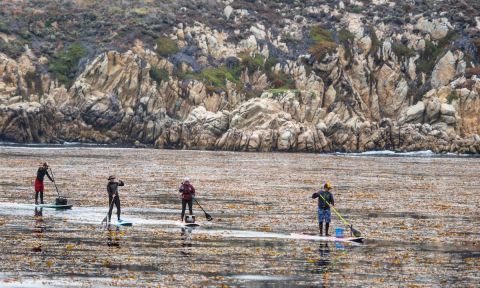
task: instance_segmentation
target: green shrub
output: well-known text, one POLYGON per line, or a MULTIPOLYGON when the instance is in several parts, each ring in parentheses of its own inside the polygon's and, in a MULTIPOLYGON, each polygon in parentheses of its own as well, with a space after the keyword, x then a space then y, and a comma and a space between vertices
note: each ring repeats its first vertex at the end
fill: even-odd
POLYGON ((370 25, 367 29, 369 30, 372 43, 371 49, 371 53, 375 55, 382 45, 381 41, 379 40, 377 35, 376 34, 375 29, 371 26, 370 25))
POLYGON ((446 97, 448 98, 446 99, 448 104, 450 104, 455 100, 459 99, 459 96, 456 90, 452 90, 450 94, 446 97))
POLYGON ((352 13, 361 14, 363 11, 362 7, 358 6, 354 6, 350 8, 350 12, 352 13))
POLYGON ((239 57, 240 57, 242 66, 249 69, 247 70, 250 72, 254 72, 258 70, 263 70, 264 65, 265 61, 265 57, 263 55, 259 54, 255 54, 253 57, 247 54, 240 54, 239 57))
POLYGON ((11 32, 9 25, 2 20, 0 20, 0 32, 7 33, 5 34, 10 34, 11 32))
POLYGON ((334 42, 333 37, 331 32, 319 26, 313 26, 309 34, 310 38, 314 41, 318 43, 319 42, 334 42))
POLYGON ((354 34, 352 33, 348 30, 344 28, 339 32, 339 41, 342 43, 348 42, 352 43, 354 40, 354 34))
POLYGON ((24 46, 20 43, 16 41, 14 42, 6 42, 1 39, 0 40, 0 51, 4 53, 11 58, 14 59, 18 58, 24 51, 24 46))
POLYGON ((173 40, 167 37, 163 36, 158 39, 156 43, 157 44, 156 53, 163 57, 167 57, 170 55, 177 53, 179 50, 177 43, 173 40))
POLYGON ((433 69, 438 58, 458 36, 454 31, 451 31, 443 38, 439 40, 436 46, 433 41, 427 40, 425 42, 425 47, 424 51, 420 55, 420 57, 417 62, 417 71, 426 73, 426 74, 430 73, 433 69))
POLYGON ((271 82, 273 87, 277 89, 293 89, 297 86, 295 86, 295 81, 291 76, 287 74, 282 71, 276 73, 272 73, 269 78, 270 82, 271 82))
POLYGON ((352 51, 351 51, 354 40, 354 34, 352 33, 348 30, 344 28, 339 32, 339 34, 338 35, 340 43, 344 46, 346 59, 350 59, 352 55, 352 51))
POLYGON ((398 57, 403 58, 408 58, 412 57, 416 55, 415 50, 405 45, 397 43, 393 43, 395 44, 392 44, 392 49, 393 51, 398 57))
POLYGON ((333 52, 337 46, 336 45, 336 44, 329 42, 320 42, 322 43, 318 43, 309 48, 309 52, 316 58, 314 59, 320 60, 324 58, 327 54, 333 52))
POLYGON ((37 93, 39 96, 43 95, 43 86, 41 78, 41 74, 36 72, 37 71, 29 71, 25 74, 24 78, 26 83, 26 85, 29 91, 29 94, 37 93))
POLYGON ((54 57, 50 64, 50 69, 55 75, 59 82, 65 84, 66 87, 70 87, 77 71, 77 67, 79 62, 81 58, 85 56, 87 51, 83 45, 79 44, 71 44, 66 51, 61 52, 54 56, 54 57))
POLYGON ((226 80, 239 84, 239 80, 238 80, 241 70, 237 67, 230 69, 223 65, 218 67, 210 67, 203 69, 200 73, 196 73, 188 75, 192 78, 203 82, 207 87, 209 86, 211 90, 226 90, 226 80))
POLYGON ((164 81, 168 81, 170 77, 168 70, 167 70, 164 68, 160 68, 160 69, 156 67, 152 67, 149 71, 149 74, 152 79, 158 84, 159 84, 164 81))
POLYGON ((480 60, 480 38, 476 38, 472 40, 473 45, 476 47, 476 54, 477 58, 479 58, 480 60))
POLYGON ((54 22, 50 19, 47 19, 45 22, 45 28, 51 28, 53 23, 54 22))
POLYGON ((269 74, 273 72, 271 71, 274 66, 279 63, 278 59, 274 57, 270 57, 265 61, 264 68, 267 73, 268 76, 269 74))
POLYGON ((327 30, 322 28, 318 26, 312 28, 309 34, 310 38, 314 43, 309 49, 309 51, 317 60, 321 60, 329 53, 335 50, 337 46, 333 39, 332 33, 327 30))
POLYGON ((423 52, 421 54, 419 59, 417 63, 417 71, 427 73, 431 72, 435 64, 436 59, 442 50, 437 47, 432 41, 426 39, 425 44, 425 48, 423 52))
POLYGON ((137 15, 139 16, 143 16, 148 14, 149 12, 147 8, 143 7, 138 7, 140 8, 134 8, 132 12, 137 15))

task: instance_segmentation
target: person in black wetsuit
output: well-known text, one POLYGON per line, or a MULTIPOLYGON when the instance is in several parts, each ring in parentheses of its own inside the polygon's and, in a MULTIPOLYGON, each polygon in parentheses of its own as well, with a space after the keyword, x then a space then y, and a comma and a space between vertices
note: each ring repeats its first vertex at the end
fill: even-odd
POLYGON ((117 182, 115 181, 116 177, 112 175, 108 178, 107 190, 109 198, 109 206, 108 219, 108 223, 110 223, 112 211, 113 209, 113 205, 114 203, 117 209, 117 218, 119 222, 121 221, 120 216, 121 211, 120 206, 120 201, 118 193, 118 186, 124 186, 124 183, 121 179, 117 182))
POLYGON ((45 174, 53 183, 53 180, 49 174, 48 173, 48 169, 49 167, 47 162, 44 162, 42 166, 38 168, 34 186, 35 190, 35 203, 37 206, 38 202, 38 197, 40 193, 40 203, 44 205, 43 199, 44 185, 43 181, 44 181, 45 174))

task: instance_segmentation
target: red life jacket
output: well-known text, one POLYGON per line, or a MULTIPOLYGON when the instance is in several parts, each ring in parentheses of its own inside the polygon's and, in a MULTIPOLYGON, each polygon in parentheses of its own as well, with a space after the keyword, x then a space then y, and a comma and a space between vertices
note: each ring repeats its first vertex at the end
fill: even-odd
POLYGON ((190 184, 182 184, 180 187, 179 192, 182 193, 182 199, 187 200, 191 200, 193 195, 194 197, 195 195, 195 191, 194 187, 190 184))

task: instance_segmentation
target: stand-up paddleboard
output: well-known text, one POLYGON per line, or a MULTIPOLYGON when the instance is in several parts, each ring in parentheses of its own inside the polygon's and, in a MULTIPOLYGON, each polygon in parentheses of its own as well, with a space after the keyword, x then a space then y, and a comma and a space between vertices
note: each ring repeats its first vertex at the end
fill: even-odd
POLYGON ((321 241, 342 242, 350 242, 363 243, 364 239, 363 237, 345 237, 339 238, 341 237, 327 236, 323 236, 307 234, 291 233, 290 235, 293 239, 314 240, 321 241))
POLYGON ((70 204, 58 205, 54 203, 50 203, 52 204, 36 204, 35 207, 44 208, 61 209, 71 209, 73 206, 73 204, 70 204))
POLYGON ((201 226, 201 224, 197 223, 190 223, 182 222, 178 221, 177 223, 176 221, 176 225, 180 226, 181 227, 189 228, 193 228, 201 226))
POLYGON ((133 223, 131 221, 125 220, 121 220, 116 222, 112 222, 108 223, 111 225, 120 226, 133 226, 133 223))

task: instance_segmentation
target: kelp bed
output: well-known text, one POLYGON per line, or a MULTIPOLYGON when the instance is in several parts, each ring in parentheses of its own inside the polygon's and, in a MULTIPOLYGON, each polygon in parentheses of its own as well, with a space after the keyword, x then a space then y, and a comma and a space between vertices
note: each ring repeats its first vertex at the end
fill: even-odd
MULTIPOLYGON (((339 287, 358 286, 392 287, 445 286, 474 287, 480 283, 480 201, 479 158, 463 157, 381 157, 373 156, 266 153, 245 153, 80 147, 0 147, 0 154, 0 286, 78 286, 165 287, 239 286, 254 287, 331 286, 339 287), (292 239, 289 233, 317 233, 316 202, 310 197, 326 179, 332 183, 337 209, 365 235, 367 241, 362 245, 292 239), (33 181, 40 161, 48 161, 54 171, 60 193, 65 195, 74 206, 71 210, 34 209, 33 181), (195 205, 194 210, 201 227, 191 230, 182 228, 178 223, 180 206, 177 189, 184 176, 189 176, 198 193, 198 200, 215 220, 207 223, 201 210, 195 205), (104 229, 100 223, 107 210, 106 182, 110 173, 125 181, 126 186, 120 188, 123 218, 134 221, 134 227, 104 229)), ((52 202, 56 195, 55 187, 46 179, 46 202, 52 202)), ((333 216, 333 228, 343 225, 333 216)))

